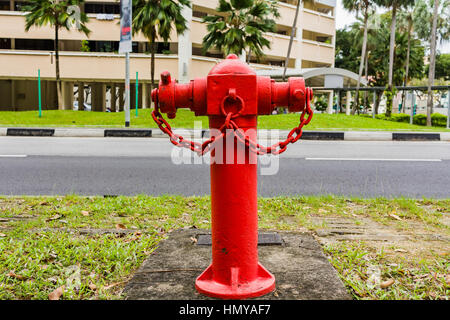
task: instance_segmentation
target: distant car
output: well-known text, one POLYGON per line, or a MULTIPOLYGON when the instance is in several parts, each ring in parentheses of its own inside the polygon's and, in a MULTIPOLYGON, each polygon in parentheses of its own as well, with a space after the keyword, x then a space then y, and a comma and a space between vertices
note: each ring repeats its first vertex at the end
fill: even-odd
MULTIPOLYGON (((84 111, 91 111, 91 105, 90 105, 85 102, 84 103, 84 111)), ((78 101, 74 101, 73 111, 74 109, 74 111, 78 111, 78 101)))

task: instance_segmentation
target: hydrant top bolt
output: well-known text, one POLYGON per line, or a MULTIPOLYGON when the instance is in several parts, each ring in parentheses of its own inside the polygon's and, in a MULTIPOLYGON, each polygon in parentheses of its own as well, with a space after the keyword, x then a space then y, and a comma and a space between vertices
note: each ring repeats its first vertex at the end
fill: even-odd
POLYGON ((163 85, 168 85, 171 81, 171 76, 169 72, 167 71, 165 71, 161 73, 161 81, 163 85))

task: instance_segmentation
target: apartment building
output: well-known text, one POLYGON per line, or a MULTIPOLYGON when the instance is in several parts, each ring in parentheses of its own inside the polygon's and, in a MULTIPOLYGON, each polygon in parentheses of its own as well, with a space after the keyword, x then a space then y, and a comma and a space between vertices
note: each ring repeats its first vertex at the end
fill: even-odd
MULTIPOLYGON (((61 30, 59 43, 60 51, 60 65, 64 102, 60 109, 72 110, 77 103, 80 107, 84 105, 94 111, 123 110, 125 61, 123 54, 118 54, 119 36, 120 5, 118 0, 87 0, 82 8, 89 18, 88 27, 91 31, 89 37, 75 30, 61 30)), ((43 109, 56 109, 54 39, 54 30, 51 26, 33 27, 26 33, 25 28, 25 13, 20 10, 24 1, 12 0, 0 0, 0 110, 35 110, 38 104, 38 69, 41 77, 41 98, 43 109)), ((212 47, 204 54, 202 50, 202 40, 206 33, 206 26, 202 22, 202 17, 213 13, 218 4, 218 0, 193 0, 191 9, 185 8, 183 12, 189 23, 188 31, 179 37, 174 30, 168 45, 161 41, 157 43, 156 67, 156 78, 163 70, 169 70, 173 76, 181 82, 186 82, 193 78, 206 76, 211 68, 224 56, 212 47)), ((307 0, 302 1, 288 67, 290 70, 327 67, 334 67, 335 37, 335 0, 307 0)), ((279 1, 279 11, 281 16, 277 21, 275 32, 265 34, 271 43, 271 48, 265 51, 265 56, 260 60, 250 57, 252 67, 259 70, 270 70, 283 69, 296 9, 297 0, 279 1)), ((137 34, 133 39, 133 51, 130 55, 131 94, 134 98, 136 72, 138 79, 138 107, 147 108, 150 104, 149 86, 150 82, 150 64, 149 45, 143 34, 137 34)), ((131 107, 135 107, 136 99, 132 98, 131 107)))

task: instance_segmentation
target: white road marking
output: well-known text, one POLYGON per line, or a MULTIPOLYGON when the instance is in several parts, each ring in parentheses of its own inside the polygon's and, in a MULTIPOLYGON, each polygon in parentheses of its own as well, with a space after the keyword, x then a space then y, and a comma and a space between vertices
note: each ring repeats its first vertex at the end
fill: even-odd
POLYGON ((440 162, 443 160, 441 159, 398 159, 378 158, 305 158, 305 160, 316 161, 393 161, 414 162, 440 162))
POLYGON ((0 158, 23 158, 27 157, 27 155, 0 155, 0 158))

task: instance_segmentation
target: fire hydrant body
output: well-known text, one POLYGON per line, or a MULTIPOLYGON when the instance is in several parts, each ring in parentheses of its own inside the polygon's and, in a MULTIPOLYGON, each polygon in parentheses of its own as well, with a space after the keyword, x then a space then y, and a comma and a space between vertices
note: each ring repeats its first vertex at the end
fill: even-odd
MULTIPOLYGON (((197 291, 208 296, 229 299, 241 299, 261 296, 275 290, 275 277, 258 262, 257 155, 261 153, 279 153, 285 150, 288 143, 296 142, 301 134, 301 127, 292 130, 286 143, 276 145, 281 149, 276 152, 269 148, 261 148, 257 143, 257 116, 271 114, 275 106, 287 106, 290 111, 303 111, 306 107, 306 101, 312 97, 312 91, 306 88, 302 78, 290 78, 288 83, 277 83, 267 77, 258 77, 254 71, 234 55, 229 55, 227 59, 215 66, 205 79, 196 79, 187 84, 179 84, 172 80, 167 72, 162 74, 159 88, 152 91, 152 98, 158 108, 171 118, 175 117, 176 109, 186 107, 194 111, 196 115, 208 115, 211 135, 209 142, 201 144, 193 142, 186 142, 183 138, 172 133, 170 127, 161 117, 153 116, 161 129, 170 135, 172 143, 185 146, 201 154, 211 147, 211 213, 212 263, 196 280, 195 284, 197 291), (235 134, 230 134, 226 129, 232 129, 235 134)), ((309 120, 303 120, 303 125, 311 119, 312 113, 309 109, 309 120)))

